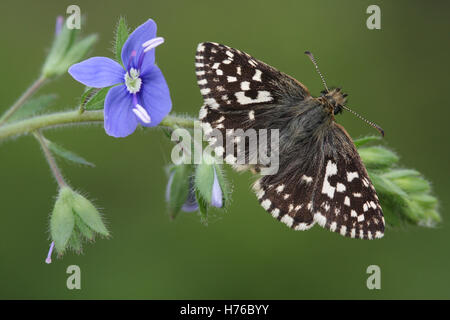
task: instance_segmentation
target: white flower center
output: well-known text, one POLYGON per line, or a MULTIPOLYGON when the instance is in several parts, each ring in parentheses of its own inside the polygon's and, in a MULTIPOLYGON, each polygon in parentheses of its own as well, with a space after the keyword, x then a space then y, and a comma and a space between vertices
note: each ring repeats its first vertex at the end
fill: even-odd
POLYGON ((133 68, 131 68, 125 75, 125 84, 129 93, 134 94, 140 91, 141 85, 142 85, 142 81, 140 77, 139 76, 139 71, 133 68))

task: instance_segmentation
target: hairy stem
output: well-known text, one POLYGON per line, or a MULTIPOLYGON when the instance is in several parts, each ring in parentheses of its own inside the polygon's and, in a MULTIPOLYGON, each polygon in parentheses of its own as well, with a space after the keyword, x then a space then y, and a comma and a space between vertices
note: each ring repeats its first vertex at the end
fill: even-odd
POLYGON ((2 126, 16 111, 20 109, 27 100, 45 83, 47 79, 43 76, 42 76, 36 80, 22 95, 0 118, 0 126, 2 126))
MULTIPOLYGON (((87 111, 81 114, 80 114, 78 109, 73 111, 61 112, 43 115, 1 126, 0 127, 0 140, 19 135, 28 134, 36 130, 49 128, 57 126, 61 126, 75 124, 100 123, 104 121, 103 110, 95 111, 87 111)), ((173 128, 177 127, 189 128, 193 128, 194 124, 194 119, 175 115, 167 115, 159 125, 173 128)))
POLYGON ((59 168, 56 163, 55 159, 51 153, 48 147, 46 139, 45 139, 39 131, 34 131, 33 134, 40 144, 44 153, 46 159, 54 176, 54 177, 58 184, 60 188, 67 186, 67 184, 64 179, 59 168))

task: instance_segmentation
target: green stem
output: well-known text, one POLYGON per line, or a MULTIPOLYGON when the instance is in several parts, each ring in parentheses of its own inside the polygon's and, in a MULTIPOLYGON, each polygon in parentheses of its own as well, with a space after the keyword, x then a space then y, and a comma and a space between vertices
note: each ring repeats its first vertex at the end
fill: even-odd
MULTIPOLYGON (((95 111, 87 111, 81 114, 76 109, 75 111, 61 112, 43 115, 4 125, 0 127, 0 140, 19 135, 28 134, 36 130, 59 126, 75 124, 98 123, 103 122, 104 119, 103 114, 103 110, 95 111)), ((173 128, 177 126, 185 128, 193 128, 194 124, 194 119, 175 115, 167 115, 159 125, 173 128)))
POLYGON ((40 144, 44 153, 45 157, 56 180, 60 188, 66 187, 67 185, 55 160, 48 147, 47 141, 46 140, 39 131, 34 131, 33 134, 40 144))
POLYGON ((2 126, 15 112, 19 110, 28 99, 46 82, 47 78, 43 76, 40 77, 40 78, 36 80, 8 110, 0 117, 0 126, 2 126))

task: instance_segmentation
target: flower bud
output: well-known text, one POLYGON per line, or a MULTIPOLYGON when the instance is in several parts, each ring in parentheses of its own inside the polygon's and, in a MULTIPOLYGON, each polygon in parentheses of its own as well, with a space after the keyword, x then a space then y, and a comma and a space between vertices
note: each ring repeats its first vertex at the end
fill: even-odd
POLYGON ((188 212, 197 210, 198 208, 193 192, 192 183, 192 165, 175 165, 169 169, 169 178, 166 189, 166 200, 168 205, 169 213, 172 218, 176 217, 180 210, 186 211, 188 212))
POLYGON ((54 247, 58 254, 62 255, 68 247, 77 252, 82 251, 82 239, 93 240, 95 233, 105 236, 110 235, 103 223, 99 213, 89 200, 88 200, 68 187, 61 188, 52 213, 50 221, 50 226, 51 236, 54 243, 54 247))
POLYGON ((50 51, 47 57, 42 70, 42 75, 47 78, 64 74, 72 64, 76 63, 83 59, 90 49, 92 49, 93 45, 97 40, 97 36, 91 35, 79 41, 75 41, 77 33, 77 29, 69 29, 60 16, 58 17, 55 29, 55 37, 50 51))
MULTIPOLYGON (((187 198, 184 202, 181 208, 182 211, 187 212, 192 212, 197 211, 199 207, 195 195, 194 185, 193 180, 193 176, 189 177, 189 186, 187 198)), ((170 203, 172 188, 173 180, 175 172, 172 171, 170 174, 166 189, 166 202, 170 203)))

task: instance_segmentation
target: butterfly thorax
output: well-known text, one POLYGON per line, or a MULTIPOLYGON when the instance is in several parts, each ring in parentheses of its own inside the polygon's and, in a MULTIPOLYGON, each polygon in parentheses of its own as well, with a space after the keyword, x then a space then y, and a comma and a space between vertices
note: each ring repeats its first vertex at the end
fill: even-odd
POLYGON ((321 96, 317 99, 330 114, 334 114, 335 115, 342 112, 342 106, 345 104, 347 95, 342 92, 340 88, 336 88, 329 91, 323 91, 321 92, 321 96))

